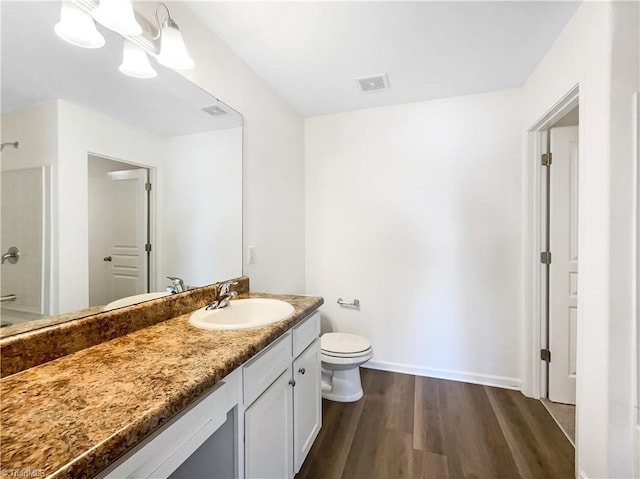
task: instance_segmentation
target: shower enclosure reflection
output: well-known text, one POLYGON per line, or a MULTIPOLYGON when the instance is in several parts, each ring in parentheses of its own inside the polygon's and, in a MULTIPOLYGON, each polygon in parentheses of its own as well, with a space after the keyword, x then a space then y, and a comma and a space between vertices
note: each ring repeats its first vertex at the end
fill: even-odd
MULTIPOLYGON (((45 205, 50 203, 47 194, 48 169, 43 167, 21 168, 4 171, 1 178, 1 207, 1 250, 3 254, 1 269, 0 296, 3 300, 0 304, 0 320, 2 327, 44 317, 49 315, 46 253, 47 239, 45 227, 47 211, 45 205)), ((3 154, 3 163, 10 163, 4 157, 18 152, 6 150, 3 154)))

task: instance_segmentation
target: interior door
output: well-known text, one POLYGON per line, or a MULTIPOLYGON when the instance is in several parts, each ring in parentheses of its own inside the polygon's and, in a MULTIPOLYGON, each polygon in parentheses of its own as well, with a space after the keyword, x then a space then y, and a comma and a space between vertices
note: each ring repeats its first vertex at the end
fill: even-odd
POLYGON ((109 173, 111 181, 111 196, 115 201, 110 202, 112 209, 112 225, 110 237, 110 250, 106 256, 111 257, 110 280, 111 301, 133 295, 147 292, 147 275, 145 246, 147 242, 147 193, 145 187, 147 180, 147 169, 142 169, 118 171, 109 173))
POLYGON ((549 400, 575 405, 576 391, 577 302, 578 285, 578 126, 551 128, 550 135, 552 158, 550 192, 549 198, 550 204, 549 232, 551 259, 549 282, 549 324, 551 360, 549 364, 549 400))
POLYGON ((148 170, 135 168, 123 169, 130 165, 92 156, 89 164, 89 306, 105 305, 110 302, 124 297, 147 292, 148 260, 145 246, 148 240, 148 203, 146 187, 148 170))

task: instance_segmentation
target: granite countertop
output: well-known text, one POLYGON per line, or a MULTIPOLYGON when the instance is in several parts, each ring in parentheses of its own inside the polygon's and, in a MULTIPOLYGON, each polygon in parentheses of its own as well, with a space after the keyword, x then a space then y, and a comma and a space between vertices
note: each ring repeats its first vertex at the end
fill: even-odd
POLYGON ((295 307, 295 315, 284 321, 257 329, 232 331, 212 331, 196 329, 188 324, 189 313, 179 316, 23 371, 0 380, 1 406, 0 459, 3 477, 44 477, 67 478, 92 477, 140 442, 223 378, 323 304, 322 298, 316 297, 247 293, 238 297, 267 297, 285 300, 295 307))
POLYGON ((62 323, 81 318, 103 311, 103 306, 96 306, 77 311, 54 316, 50 316, 21 323, 13 324, 0 329, 0 339, 3 338, 33 330, 37 328, 56 325, 62 323))

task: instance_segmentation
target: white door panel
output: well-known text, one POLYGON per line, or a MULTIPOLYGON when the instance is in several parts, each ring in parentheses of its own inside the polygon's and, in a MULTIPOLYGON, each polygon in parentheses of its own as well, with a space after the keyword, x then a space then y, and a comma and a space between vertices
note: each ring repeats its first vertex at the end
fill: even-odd
POLYGON ((552 254, 552 262, 550 266, 549 295, 549 320, 551 361, 549 365, 549 400, 575 405, 575 401, 577 326, 578 262, 578 126, 551 128, 551 150, 553 159, 551 167, 550 207, 550 250, 552 254))
POLYGON ((291 372, 288 368, 245 412, 245 479, 293 479, 293 429, 292 425, 293 417, 293 392, 289 382, 291 378, 291 372))
POLYGON ((111 240, 111 285, 112 301, 125 297, 146 292, 146 195, 145 184, 147 180, 147 169, 142 169, 113 172, 109 175, 112 181, 112 196, 117 200, 112 202, 113 210, 113 226, 111 240))
POLYGON ((322 399, 320 369, 321 360, 320 355, 320 340, 316 339, 293 363, 293 372, 296 383, 293 390, 294 396, 294 469, 295 473, 299 472, 319 432, 322 422, 322 399))
POLYGON ((147 240, 147 192, 145 188, 148 173, 146 169, 112 170, 122 166, 115 162, 101 158, 91 158, 90 166, 89 231, 89 299, 91 306, 103 305, 124 297, 147 292, 147 254, 145 247, 147 240))

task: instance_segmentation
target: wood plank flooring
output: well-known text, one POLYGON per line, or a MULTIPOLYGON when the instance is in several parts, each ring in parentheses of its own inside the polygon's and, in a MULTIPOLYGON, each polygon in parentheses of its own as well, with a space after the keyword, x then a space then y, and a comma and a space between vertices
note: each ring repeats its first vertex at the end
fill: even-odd
POLYGON ((513 478, 574 478, 574 449, 540 402, 523 396, 520 392, 457 382, 373 370, 362 368, 361 373, 365 396, 357 403, 342 403, 323 401, 323 426, 316 441, 296 479, 329 479, 472 478, 476 479, 513 478))

